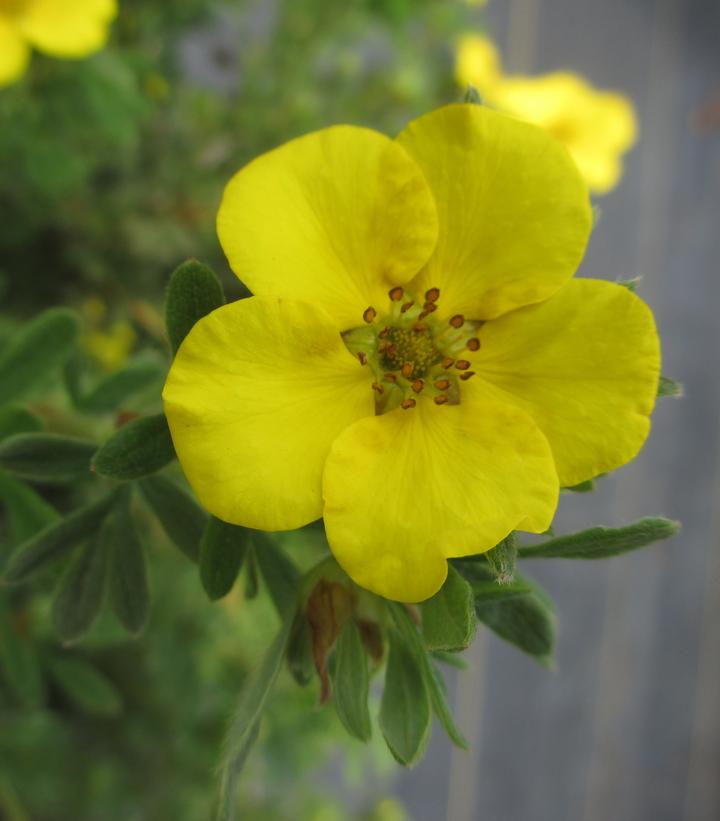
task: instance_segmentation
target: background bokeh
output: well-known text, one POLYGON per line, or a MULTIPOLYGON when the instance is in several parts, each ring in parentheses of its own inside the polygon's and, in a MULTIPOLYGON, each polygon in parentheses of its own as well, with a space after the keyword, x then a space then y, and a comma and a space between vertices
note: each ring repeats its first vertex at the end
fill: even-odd
MULTIPOLYGON (((713 821, 720 816, 720 591, 718 322, 720 237, 720 8, 714 0, 493 0, 485 7, 458 0, 225 0, 121 0, 109 48, 80 63, 35 54, 27 76, 0 94, 0 343, 43 307, 68 304, 82 312, 87 373, 109 373, 132 358, 156 363, 165 355, 161 317, 163 291, 170 271, 189 255, 205 260, 219 271, 231 299, 244 293, 223 259, 213 226, 224 183, 249 158, 300 133, 337 122, 352 122, 394 133, 418 113, 462 96, 453 72, 455 43, 462 34, 487 32, 499 46, 507 73, 534 74, 567 67, 599 86, 626 92, 637 106, 641 134, 618 188, 598 200, 598 220, 581 275, 613 279, 643 276, 639 292, 655 310, 664 343, 664 373, 684 383, 686 398, 659 403, 650 442, 636 462, 599 483, 595 493, 563 496, 556 529, 562 533, 597 523, 618 525, 653 512, 684 520, 680 538, 606 563, 526 563, 556 600, 560 625, 557 670, 550 672, 482 630, 468 655, 471 669, 451 678, 458 721, 471 740, 471 753, 456 750, 436 731, 425 760, 413 771, 399 772, 379 741, 369 750, 343 736, 331 711, 316 708, 317 692, 281 685, 243 785, 244 819, 377 819, 528 821, 713 821)), ((241 592, 210 607, 192 568, 147 521, 146 538, 161 547, 152 552, 153 614, 145 637, 133 643, 104 621, 79 646, 119 687, 125 706, 120 716, 50 689, 48 709, 16 704, 0 683, 0 817, 12 821, 82 819, 197 819, 206 817, 217 750, 241 680, 274 630, 273 616, 260 600, 245 601, 241 592)), ((55 641, 45 624, 49 600, 42 599, 26 613, 43 647, 55 641)), ((78 424, 54 406, 39 409, 60 430, 78 424)), ((72 506, 73 488, 56 488, 51 499, 60 508, 72 506)), ((158 408, 157 391, 132 409, 158 408)), ((110 419, 91 424, 94 436, 110 429, 110 419)))

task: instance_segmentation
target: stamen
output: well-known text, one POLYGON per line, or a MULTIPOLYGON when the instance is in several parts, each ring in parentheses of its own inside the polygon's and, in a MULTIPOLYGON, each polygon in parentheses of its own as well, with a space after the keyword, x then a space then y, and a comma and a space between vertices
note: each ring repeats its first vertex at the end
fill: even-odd
POLYGON ((384 376, 384 380, 388 382, 393 384, 397 382, 397 376, 393 373, 385 373, 384 376))
POLYGON ((442 379, 435 382, 435 388, 441 391, 447 390, 450 386, 451 382, 447 379, 442 379))
POLYGON ((468 340, 466 345, 467 349, 471 351, 475 351, 479 350, 481 344, 479 338, 472 338, 468 340))
POLYGON ((422 323, 422 322, 419 321, 415 323, 413 327, 416 332, 421 333, 427 331, 427 326, 422 323))
POLYGON ((423 379, 417 379, 412 383, 411 387, 414 392, 419 394, 424 388, 425 384, 423 379))
POLYGON ((371 386, 374 391, 379 394, 379 395, 384 393, 384 387, 380 384, 376 382, 373 382, 371 386))
POLYGON ((388 294, 390 299, 395 302, 399 301, 403 298, 404 294, 403 288, 399 286, 394 286, 396 287, 391 288, 388 294))
POLYGON ((440 405, 444 404, 448 402, 448 398, 447 395, 443 394, 439 394, 434 397, 434 400, 435 404, 440 405))
POLYGON ((465 321, 464 316, 460 314, 457 314, 450 318, 449 323, 452 327, 457 328, 462 327, 465 321))
POLYGON ((383 338, 387 337, 390 331, 390 327, 386 327, 377 333, 379 338, 383 338))
POLYGON ((358 352, 357 357, 361 365, 366 365, 368 360, 367 359, 367 355, 363 352, 358 352))
POLYGON ((445 369, 449 369, 455 362, 454 358, 449 357, 445 357, 442 361, 442 367, 445 369))
POLYGON ((416 400, 412 398, 408 398, 403 400, 400 404, 403 409, 407 410, 416 407, 416 400))
POLYGON ((405 362, 402 366, 401 371, 402 375, 406 378, 408 378, 412 375, 414 367, 412 362, 405 362))
POLYGON ((428 301, 424 304, 423 308, 424 312, 431 313, 435 311, 436 311, 438 306, 433 302, 428 301))
POLYGON ((457 360, 455 364, 455 368, 465 371, 470 367, 471 363, 466 360, 457 360))
POLYGON ((467 380, 473 376, 474 376, 476 372, 472 371, 467 371, 461 374, 460 375, 460 379, 464 381, 467 380))
POLYGON ((414 305, 414 301, 410 299, 410 301, 404 303, 401 307, 401 313, 405 313, 408 310, 414 305))
POLYGON ((434 287, 427 290, 425 294, 425 298, 427 302, 435 303, 439 299, 440 293, 440 289, 435 287, 434 287))
POLYGON ((368 306, 363 313, 363 319, 367 324, 371 324, 375 320, 377 313, 373 306, 368 306))

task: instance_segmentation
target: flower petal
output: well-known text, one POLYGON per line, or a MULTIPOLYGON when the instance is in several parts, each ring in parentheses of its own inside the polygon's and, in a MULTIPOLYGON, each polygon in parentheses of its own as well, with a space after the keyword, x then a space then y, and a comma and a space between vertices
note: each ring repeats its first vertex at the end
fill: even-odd
POLYGON ((409 281, 430 257, 437 238, 437 216, 432 196, 420 170, 401 147, 383 135, 367 129, 340 125, 300 137, 262 156, 243 168, 227 185, 218 216, 218 235, 233 270, 253 293, 320 302, 342 330, 362 324, 361 314, 369 306, 386 305, 389 287, 409 281))
POLYGON ((492 548, 517 526, 539 533, 549 528, 557 503, 558 482, 549 445, 530 417, 508 405, 487 402, 438 407, 423 399, 415 409, 361 419, 342 433, 332 446, 324 472, 325 524, 330 546, 338 562, 359 585, 388 598, 403 601, 421 601, 438 591, 447 573, 446 558, 482 552, 492 548))
POLYGON ((419 276, 416 291, 438 286, 441 292, 440 308, 448 314, 461 313, 476 319, 491 319, 519 307, 547 299, 571 277, 583 256, 591 225, 591 210, 586 186, 564 147, 541 129, 478 105, 449 105, 413 121, 397 138, 419 164, 433 192, 438 209, 440 231, 436 251, 419 276))
POLYGON ((101 49, 107 41, 111 22, 117 14, 117 0, 32 0, 18 18, 18 23, 27 39, 38 49, 55 57, 76 58, 85 57, 101 49))
POLYGON ((352 422, 375 411, 368 374, 348 352, 338 332, 323 311, 309 304, 271 298, 250 298, 221 307, 197 323, 182 344, 172 365, 162 396, 177 455, 190 484, 207 510, 224 521, 264 530, 284 530, 301 526, 322 516, 321 480, 323 465, 333 439, 352 422))
POLYGON ((30 54, 29 48, 16 26, 0 15, 0 87, 14 82, 25 72, 30 54))
POLYGON ((547 302, 517 311, 484 325, 480 333, 482 346, 472 363, 479 377, 468 381, 462 390, 479 401, 486 398, 513 403, 531 415, 550 441, 562 486, 571 486, 627 463, 638 453, 648 434, 660 373, 660 347, 652 313, 644 302, 622 285, 598 280, 581 279, 572 281, 547 302))

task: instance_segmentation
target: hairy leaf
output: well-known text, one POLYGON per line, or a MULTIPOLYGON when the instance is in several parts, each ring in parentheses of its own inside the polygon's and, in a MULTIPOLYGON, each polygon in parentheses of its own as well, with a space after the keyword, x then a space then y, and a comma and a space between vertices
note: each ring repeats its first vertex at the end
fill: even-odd
POLYGON ((225 303, 225 299, 221 283, 213 271, 207 266, 195 260, 188 260, 177 268, 172 275, 168 287, 166 300, 165 317, 167 332, 173 353, 177 351, 183 340, 197 321, 225 303))
POLYGON ((523 558, 548 558, 599 559, 614 556, 637 549, 676 535, 680 528, 680 523, 663 517, 647 517, 624 527, 616 528, 596 527, 583 531, 551 539, 536 545, 522 547, 520 551, 523 558))
POLYGON ((123 426, 100 447, 92 462, 92 469, 100 475, 117 480, 129 480, 141 478, 157 472, 175 459, 175 452, 167 422, 164 413, 135 419, 123 426))

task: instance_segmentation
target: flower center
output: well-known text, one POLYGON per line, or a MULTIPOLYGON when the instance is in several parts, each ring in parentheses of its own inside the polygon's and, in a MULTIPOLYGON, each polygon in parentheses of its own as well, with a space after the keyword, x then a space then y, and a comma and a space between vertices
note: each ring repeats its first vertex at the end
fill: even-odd
POLYGON ((368 366, 374 378, 370 386, 375 391, 376 413, 381 414, 400 407, 407 410, 416 406, 419 398, 431 399, 436 405, 457 404, 461 401, 461 383, 474 375, 468 355, 480 349, 480 341, 476 334, 482 323, 457 314, 441 321, 436 315, 440 293, 439 288, 429 288, 423 300, 416 300, 399 285, 389 290, 389 305, 386 313, 380 315, 372 305, 363 312, 363 325, 342 333, 345 344, 364 366, 368 366))

